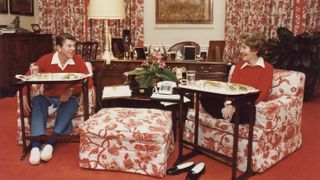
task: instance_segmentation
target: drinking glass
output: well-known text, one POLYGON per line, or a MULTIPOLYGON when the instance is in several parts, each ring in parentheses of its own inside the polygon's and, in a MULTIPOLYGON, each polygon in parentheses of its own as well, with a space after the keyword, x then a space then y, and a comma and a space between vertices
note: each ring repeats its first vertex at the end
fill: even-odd
POLYGON ((187 86, 188 85, 195 85, 195 81, 196 71, 194 70, 190 70, 186 71, 187 86))
POLYGON ((32 77, 34 77, 38 75, 39 71, 39 66, 35 63, 31 63, 29 67, 30 72, 32 77))

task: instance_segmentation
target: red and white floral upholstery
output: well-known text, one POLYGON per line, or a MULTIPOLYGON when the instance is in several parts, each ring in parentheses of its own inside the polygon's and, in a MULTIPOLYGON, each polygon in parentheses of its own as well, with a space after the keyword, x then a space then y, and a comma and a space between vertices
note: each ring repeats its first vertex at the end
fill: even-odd
POLYGON ((159 177, 163 177, 166 173, 167 167, 167 160, 174 147, 173 141, 172 124, 171 112, 162 110, 154 109, 126 108, 104 108, 94 115, 88 120, 80 125, 80 167, 89 169, 114 170, 137 173, 142 174, 159 177))
MULTIPOLYGON (((82 95, 78 98, 79 100, 79 107, 75 114, 73 119, 72 121, 73 129, 70 135, 75 135, 79 134, 79 125, 84 122, 83 100, 82 95)), ((22 143, 21 123, 20 116, 20 108, 19 110, 20 104, 19 99, 19 95, 17 94, 18 109, 17 110, 19 117, 17 120, 17 134, 16 139, 17 143, 21 145, 22 143)), ((90 114, 94 113, 95 103, 95 92, 94 88, 92 88, 88 90, 89 108, 89 114, 90 114)), ((53 130, 53 128, 56 118, 56 112, 52 114, 51 113, 48 118, 46 130, 47 130, 47 134, 51 134, 53 130)), ((28 116, 24 118, 26 136, 30 135, 30 122, 28 116)))
MULTIPOLYGON (((81 94, 82 95, 78 98, 79 102, 79 107, 75 114, 73 119, 72 121, 73 129, 70 135, 75 135, 79 134, 79 125, 84 122, 83 99, 83 95, 81 94)), ((22 145, 21 121, 20 118, 20 110, 19 93, 17 93, 17 110, 19 117, 17 120, 17 131, 16 140, 17 144, 22 145)), ((95 93, 95 89, 94 87, 90 89, 88 89, 88 99, 89 115, 94 113, 96 97, 95 93)), ((56 112, 52 114, 48 116, 48 118, 46 130, 47 130, 47 134, 51 134, 53 130, 53 128, 56 118, 56 112)), ((30 125, 29 123, 30 121, 28 117, 25 117, 24 120, 26 136, 30 136, 30 125)), ((85 62, 86 65, 89 72, 90 73, 92 73, 92 66, 90 62, 85 62)), ((33 97, 37 95, 42 94, 42 88, 37 92, 31 92, 31 97, 33 97)))
MULTIPOLYGON (((301 126, 301 121, 305 75, 299 72, 293 71, 275 69, 274 72, 272 93, 271 91, 267 102, 261 102, 256 105, 256 122, 254 127, 253 148, 252 165, 253 171, 262 172, 293 152, 300 147, 302 143, 301 126)), ((223 119, 215 119, 202 108, 200 102, 199 121, 199 137, 198 139, 199 145, 228 156, 232 157, 233 137, 233 124, 223 119)), ((246 170, 248 134, 248 125, 240 125, 239 130, 238 169, 242 171, 246 170)), ((185 126, 184 139, 190 142, 194 141, 194 109, 189 109, 185 126)))

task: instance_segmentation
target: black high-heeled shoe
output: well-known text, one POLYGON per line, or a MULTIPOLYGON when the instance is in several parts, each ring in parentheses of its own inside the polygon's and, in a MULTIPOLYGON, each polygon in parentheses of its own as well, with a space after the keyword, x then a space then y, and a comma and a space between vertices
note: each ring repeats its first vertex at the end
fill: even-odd
POLYGON ((167 170, 167 174, 170 175, 175 175, 179 174, 183 172, 186 172, 192 169, 195 165, 195 163, 193 162, 185 162, 187 163, 183 163, 176 166, 167 170))
POLYGON ((186 177, 186 180, 198 180, 201 175, 205 172, 205 163, 202 162, 198 164, 191 169, 188 173, 186 177))

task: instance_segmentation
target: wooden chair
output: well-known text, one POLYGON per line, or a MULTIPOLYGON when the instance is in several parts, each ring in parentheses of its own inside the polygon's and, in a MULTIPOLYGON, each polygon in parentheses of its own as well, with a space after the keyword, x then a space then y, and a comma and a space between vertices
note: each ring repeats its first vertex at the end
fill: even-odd
POLYGON ((76 54, 77 54, 81 55, 83 59, 87 62, 91 62, 96 59, 98 46, 98 42, 93 42, 89 41, 81 42, 77 41, 79 42, 76 42, 76 54))
POLYGON ((225 41, 209 41, 209 43, 208 56, 207 61, 218 62, 223 62, 223 54, 225 45, 225 41))
POLYGON ((198 43, 191 41, 182 41, 184 42, 180 42, 173 45, 168 49, 168 52, 175 52, 179 50, 180 51, 183 56, 184 54, 184 47, 187 46, 195 46, 196 54, 197 55, 201 54, 200 53, 200 45, 198 43))

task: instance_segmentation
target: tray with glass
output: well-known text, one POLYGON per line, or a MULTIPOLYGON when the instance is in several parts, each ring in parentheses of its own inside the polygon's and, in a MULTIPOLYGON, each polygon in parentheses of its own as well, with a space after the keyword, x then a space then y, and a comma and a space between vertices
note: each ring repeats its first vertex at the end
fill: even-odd
POLYGON ((92 76, 92 74, 76 73, 37 73, 37 75, 16 75, 15 77, 23 81, 61 81, 72 81, 81 80, 92 76))

